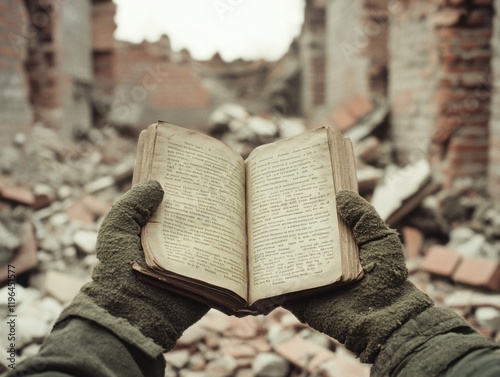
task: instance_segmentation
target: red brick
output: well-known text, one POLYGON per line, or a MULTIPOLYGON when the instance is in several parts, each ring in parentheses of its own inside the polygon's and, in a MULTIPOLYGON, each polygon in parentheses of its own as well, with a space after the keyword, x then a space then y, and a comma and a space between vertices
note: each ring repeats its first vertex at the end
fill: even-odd
MULTIPOLYGON (((9 262, 11 265, 15 266, 15 273, 18 275, 24 272, 26 272, 36 267, 38 263, 37 254, 37 243, 33 227, 31 223, 26 223, 23 227, 23 241, 13 260, 9 262)), ((8 272, 8 266, 3 266, 0 270, 0 282, 4 282, 7 280, 8 272)))
POLYGON ((66 212, 70 219, 83 222, 86 223, 94 223, 95 221, 95 217, 91 211, 82 203, 78 202, 68 208, 66 212))
POLYGON ((355 119, 360 119, 371 111, 372 111, 374 107, 371 101, 363 97, 359 97, 352 100, 348 103, 347 110, 355 119))
POLYGON ((485 259, 475 258, 464 258, 453 275, 453 280, 458 283, 474 286, 480 288, 485 288, 496 292, 500 292, 500 262, 485 259))
POLYGON ((315 371, 316 369, 327 361, 332 359, 336 356, 333 352, 309 340, 304 339, 296 335, 294 338, 279 344, 275 348, 276 353, 277 353, 299 367, 305 368, 311 372, 315 371))
POLYGON ((34 196, 32 192, 29 188, 22 186, 4 186, 0 188, 0 197, 10 201, 30 206, 34 204, 35 200, 34 196))
POLYGON ((340 131, 344 131, 350 128, 356 123, 356 118, 355 120, 354 116, 344 109, 340 109, 336 111, 335 111, 333 115, 332 114, 332 119, 335 124, 340 131))
POLYGON ((402 231, 404 242, 405 249, 406 253, 406 257, 409 259, 414 259, 418 257, 422 249, 424 238, 422 232, 416 228, 407 226, 403 227, 402 231))
POLYGON ((451 277, 453 273, 457 267, 461 259, 461 257, 458 253, 451 249, 441 246, 435 245, 430 247, 422 263, 420 268, 424 271, 428 272, 435 275, 446 277, 451 277))
POLYGON ((87 195, 81 199, 81 202, 86 209, 95 216, 96 220, 97 219, 108 213, 111 208, 111 206, 109 203, 99 199, 92 195, 87 195))

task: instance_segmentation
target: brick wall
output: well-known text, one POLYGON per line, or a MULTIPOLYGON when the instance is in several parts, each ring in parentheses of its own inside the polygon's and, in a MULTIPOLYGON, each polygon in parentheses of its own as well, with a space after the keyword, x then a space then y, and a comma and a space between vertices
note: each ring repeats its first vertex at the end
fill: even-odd
POLYGON ((29 16, 29 27, 32 31, 26 39, 28 46, 28 55, 25 74, 29 80, 30 94, 30 101, 33 108, 35 121, 40 121, 47 126, 60 129, 68 136, 72 135, 76 128, 89 128, 91 123, 91 105, 90 88, 93 79, 91 47, 91 15, 90 0, 52 0, 48 1, 26 0, 29 16))
POLYGON ((135 44, 124 42, 118 42, 115 54, 115 78, 116 82, 115 99, 112 109, 111 117, 112 121, 125 126, 141 129, 154 122, 158 119, 201 130, 206 128, 208 116, 213 109, 211 93, 204 84, 201 76, 188 66, 170 61, 170 54, 167 48, 167 40, 163 39, 156 43, 146 43, 135 44))
POLYGON ((115 61, 115 42, 113 34, 116 28, 116 24, 114 18, 116 11, 116 5, 110 0, 92 0, 92 61, 94 81, 92 88, 92 94, 94 105, 93 120, 94 124, 103 126, 107 123, 108 112, 113 100, 115 81, 115 75, 114 71, 115 61))
POLYGON ((488 178, 488 187, 491 197, 496 200, 500 200, 500 0, 494 0, 495 11, 493 32, 491 41, 492 45, 492 58, 491 62, 492 72, 491 78, 489 81, 495 84, 493 89, 484 92, 486 95, 491 92, 492 94, 490 107, 491 113, 489 124, 489 155, 488 178))
POLYGON ((301 67, 301 108, 302 112, 306 117, 310 116, 312 111, 318 106, 324 104, 325 100, 325 65, 326 61, 325 46, 325 22, 326 6, 325 1, 309 0, 306 3, 303 28, 299 40, 299 56, 301 67))
POLYGON ((69 136, 77 129, 88 129, 91 125, 91 99, 90 90, 93 78, 92 55, 92 31, 91 4, 89 0, 65 0, 64 4, 56 14, 55 38, 57 45, 57 57, 58 69, 60 74, 59 91, 62 113, 60 126, 69 136))
POLYGON ((387 45, 388 17, 387 0, 366 0, 362 1, 340 0, 327 0, 327 7, 326 46, 327 56, 326 95, 328 106, 335 110, 343 106, 353 98, 362 97, 372 98, 385 95, 387 90, 387 45))
POLYGON ((33 116, 29 101, 29 86, 24 71, 24 66, 27 55, 27 41, 26 37, 29 32, 28 25, 28 14, 23 1, 0 1, 0 124, 0 145, 10 142, 15 132, 28 132, 31 125, 33 116))
POLYGON ((430 137, 437 115, 437 103, 433 100, 439 84, 439 67, 438 47, 435 29, 431 17, 437 10, 436 1, 421 1, 398 2, 399 7, 392 9, 391 29, 389 35, 389 49, 390 53, 389 70, 389 98, 391 105, 391 129, 392 135, 399 160, 402 164, 408 163, 408 159, 417 159, 426 155, 430 141, 430 137))
POLYGON ((480 0, 426 2, 416 1, 399 1, 399 7, 392 14, 390 40, 390 97, 392 104, 392 131, 398 154, 403 163, 428 154, 436 167, 443 173, 446 183, 451 185, 456 178, 466 176, 485 176, 488 162, 488 147, 489 96, 481 93, 489 93, 489 82, 491 49, 490 44, 493 11, 491 2, 480 0))

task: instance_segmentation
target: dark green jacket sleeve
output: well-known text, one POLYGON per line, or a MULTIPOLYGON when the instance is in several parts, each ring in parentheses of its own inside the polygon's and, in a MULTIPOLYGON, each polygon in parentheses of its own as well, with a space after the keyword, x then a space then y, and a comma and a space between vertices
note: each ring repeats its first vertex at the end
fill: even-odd
POLYGON ((395 377, 479 377, 500 376, 500 346, 474 331, 464 319, 448 308, 432 307, 406 323, 393 333, 382 348, 372 368, 371 376, 376 377, 388 376, 395 377))
POLYGON ((66 310, 62 313, 53 330, 44 342, 38 354, 20 363, 9 373, 7 377, 22 376, 35 376, 39 377, 52 376, 90 376, 97 377, 120 376, 126 377, 131 376, 153 376, 164 377, 165 363, 162 348, 143 335, 126 320, 112 316, 106 311, 93 303, 80 293, 66 310))

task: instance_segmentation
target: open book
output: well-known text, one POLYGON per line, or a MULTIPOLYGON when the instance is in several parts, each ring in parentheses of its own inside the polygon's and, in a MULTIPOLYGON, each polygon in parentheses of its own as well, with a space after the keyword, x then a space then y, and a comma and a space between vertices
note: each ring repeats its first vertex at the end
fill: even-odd
POLYGON ((140 278, 150 283, 195 299, 227 313, 265 313, 282 303, 285 299, 309 294, 361 279, 363 273, 355 241, 351 231, 337 214, 335 196, 342 189, 357 190, 353 151, 349 140, 343 138, 339 132, 325 127, 309 131, 295 137, 256 148, 245 161, 222 142, 202 134, 159 121, 140 134, 133 184, 148 180, 158 180, 166 192, 163 201, 142 232, 142 241, 147 267, 134 262, 134 268, 140 278))

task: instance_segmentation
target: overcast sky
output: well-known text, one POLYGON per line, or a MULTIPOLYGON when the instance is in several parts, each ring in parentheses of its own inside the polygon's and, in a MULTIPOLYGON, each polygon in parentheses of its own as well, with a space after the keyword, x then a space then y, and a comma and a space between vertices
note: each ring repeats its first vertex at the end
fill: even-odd
POLYGON ((139 42, 143 40, 156 41, 163 32, 170 37, 173 50, 179 50, 185 47, 189 49, 195 59, 208 59, 218 50, 226 61, 241 58, 251 59, 262 58, 274 60, 282 56, 287 50, 293 38, 299 34, 303 20, 304 0, 114 0, 117 5, 116 23, 118 27, 114 36, 118 39, 139 42))

